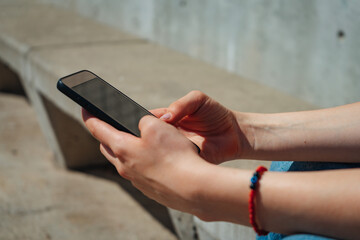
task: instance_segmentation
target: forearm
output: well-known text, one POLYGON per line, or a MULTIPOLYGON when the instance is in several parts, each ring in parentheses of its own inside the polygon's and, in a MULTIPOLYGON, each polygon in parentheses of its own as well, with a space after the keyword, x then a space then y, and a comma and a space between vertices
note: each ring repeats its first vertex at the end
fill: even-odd
POLYGON ((356 103, 339 107, 312 111, 273 114, 235 113, 238 122, 241 127, 247 142, 249 142, 249 149, 246 149, 241 157, 252 159, 284 160, 291 161, 315 161, 338 162, 356 162, 360 161, 360 103, 356 103))
MULTIPOLYGON (((255 203, 257 221, 261 229, 288 234, 301 232, 318 234, 341 238, 351 238, 360 234, 360 207, 358 203, 360 199, 360 189, 357 183, 360 181, 360 170, 343 170, 316 172, 294 173, 266 172, 261 180, 255 203)), ((247 170, 231 169, 215 166, 211 166, 212 170, 209 170, 197 197, 203 208, 203 219, 214 221, 228 221, 249 226, 248 210, 249 182, 253 172, 247 170)))
POLYGON ((360 180, 360 169, 349 169, 347 170, 338 170, 314 172, 294 172, 288 173, 268 172, 262 177, 260 188, 260 201, 257 201, 258 218, 264 228, 272 231, 284 233, 294 233, 301 232, 319 234, 344 239, 353 239, 360 234, 360 205, 358 204, 360 199, 360 188, 358 184, 360 180))

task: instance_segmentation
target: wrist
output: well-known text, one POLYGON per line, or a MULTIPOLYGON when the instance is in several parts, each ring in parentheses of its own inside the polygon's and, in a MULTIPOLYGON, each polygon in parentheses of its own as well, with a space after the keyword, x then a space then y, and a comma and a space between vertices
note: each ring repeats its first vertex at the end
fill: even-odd
POLYGON ((254 123, 254 114, 250 113, 236 112, 234 112, 236 119, 238 127, 238 146, 239 144, 237 155, 237 159, 249 159, 253 158, 255 151, 255 133, 256 127, 255 129, 253 125, 254 123))
POLYGON ((252 171, 231 168, 210 164, 198 174, 197 184, 194 190, 192 199, 196 210, 198 210, 192 214, 205 221, 226 221, 249 226, 248 211, 249 180, 252 175, 252 171))
POLYGON ((286 121, 284 121, 285 117, 274 114, 243 113, 237 111, 236 115, 240 131, 239 137, 239 141, 243 143, 238 156, 242 159, 273 160, 287 148, 287 142, 291 139, 285 131, 288 127, 286 121))

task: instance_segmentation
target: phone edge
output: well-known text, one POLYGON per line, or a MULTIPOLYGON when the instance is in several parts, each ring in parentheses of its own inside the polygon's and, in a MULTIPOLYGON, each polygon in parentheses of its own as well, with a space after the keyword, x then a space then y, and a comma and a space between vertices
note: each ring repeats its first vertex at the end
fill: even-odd
MULTIPOLYGON (((118 130, 126 132, 138 137, 140 137, 138 135, 132 132, 116 121, 101 110, 97 107, 91 103, 67 86, 61 81, 63 78, 60 78, 57 83, 57 89, 76 103, 86 110, 91 114, 103 121, 107 123, 118 130)), ((70 77, 68 76, 74 75, 72 74, 70 75, 63 77, 70 77)), ((77 71, 79 72, 73 73, 75 74, 82 71, 77 71)))

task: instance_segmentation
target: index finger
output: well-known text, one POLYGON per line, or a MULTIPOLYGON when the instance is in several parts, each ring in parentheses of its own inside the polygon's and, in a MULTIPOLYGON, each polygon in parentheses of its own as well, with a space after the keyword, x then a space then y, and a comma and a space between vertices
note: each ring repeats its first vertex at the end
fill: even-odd
POLYGON ((109 147, 114 151, 119 145, 118 142, 130 141, 134 142, 137 138, 134 136, 128 133, 120 131, 108 124, 95 117, 89 113, 84 109, 82 109, 82 115, 85 125, 89 130, 92 135, 98 140, 105 145, 109 147))
POLYGON ((159 108, 155 109, 149 110, 150 112, 158 118, 159 118, 164 115, 168 111, 167 108, 159 108))
POLYGON ((194 90, 196 91, 192 91, 183 97, 172 103, 168 108, 170 118, 169 116, 168 122, 173 123, 175 123, 180 120, 184 117, 188 115, 194 114, 209 98, 207 95, 199 91, 194 90))

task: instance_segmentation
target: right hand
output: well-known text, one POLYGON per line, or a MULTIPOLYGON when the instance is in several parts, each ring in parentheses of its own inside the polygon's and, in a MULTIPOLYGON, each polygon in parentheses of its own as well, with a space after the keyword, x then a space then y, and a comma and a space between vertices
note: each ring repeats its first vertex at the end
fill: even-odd
POLYGON ((238 158, 241 154, 244 148, 243 134, 238 124, 234 112, 226 108, 200 91, 192 91, 185 96, 174 102, 167 108, 156 109, 151 111, 154 115, 178 128, 178 130, 198 146, 200 147, 201 151, 200 155, 210 163, 219 164, 225 161, 238 158))

